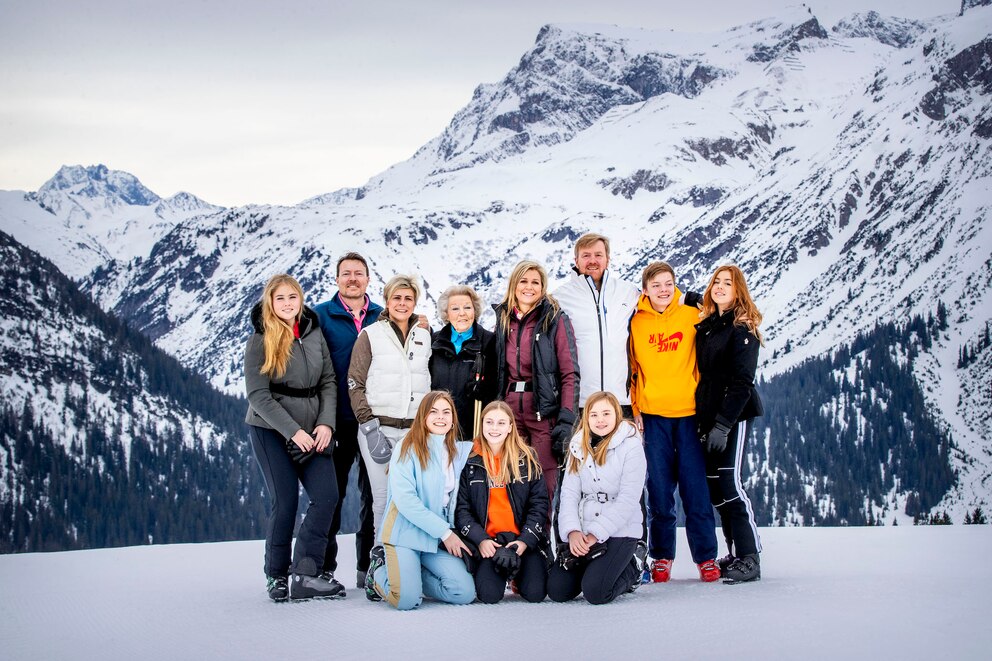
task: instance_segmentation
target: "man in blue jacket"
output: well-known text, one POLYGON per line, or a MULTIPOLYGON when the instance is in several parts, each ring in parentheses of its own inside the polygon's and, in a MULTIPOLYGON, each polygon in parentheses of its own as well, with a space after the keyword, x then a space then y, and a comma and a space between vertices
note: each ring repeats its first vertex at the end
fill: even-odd
MULTIPOLYGON (((377 321, 383 308, 370 300, 366 293, 370 281, 368 265, 364 257, 356 252, 348 252, 338 260, 336 280, 339 290, 331 299, 320 304, 315 308, 323 335, 330 351, 335 373, 347 375, 355 342, 361 329, 377 321)), ((369 555, 374 542, 372 506, 372 495, 364 464, 359 453, 357 436, 358 426, 349 398, 347 378, 338 378, 337 427, 334 431, 336 446, 333 454, 338 483, 339 497, 331 524, 323 571, 333 573, 337 567, 337 546, 336 536, 341 526, 341 508, 345 498, 349 473, 353 463, 358 460, 358 484, 361 491, 360 528, 356 535, 357 568, 358 572, 357 585, 364 588, 365 574, 369 565, 369 555)))

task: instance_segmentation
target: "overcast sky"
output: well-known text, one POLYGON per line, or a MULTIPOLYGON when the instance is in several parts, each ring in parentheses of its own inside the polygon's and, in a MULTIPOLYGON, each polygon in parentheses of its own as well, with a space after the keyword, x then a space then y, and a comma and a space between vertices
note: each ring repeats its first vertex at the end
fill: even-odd
MULTIPOLYGON (((550 22, 580 22, 699 32, 715 31, 780 12, 792 0, 608 0, 502 1, 367 0, 363 2, 276 0, 0 0, 0 189, 36 190, 64 164, 100 164, 131 172, 162 197, 186 190, 216 204, 295 203, 310 196, 364 183, 369 177, 412 155, 417 148, 441 132, 479 83, 499 81, 533 43, 540 26, 550 22)), ((850 12, 874 9, 889 15, 924 18, 958 11, 960 0, 818 0, 808 3, 827 28, 850 12)))

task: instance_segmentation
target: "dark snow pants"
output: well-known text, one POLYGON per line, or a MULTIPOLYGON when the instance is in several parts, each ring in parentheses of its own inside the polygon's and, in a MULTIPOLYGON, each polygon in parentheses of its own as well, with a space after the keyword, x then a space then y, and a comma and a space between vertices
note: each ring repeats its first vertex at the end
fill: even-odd
MULTIPOLYGON (((521 562, 520 568, 515 578, 518 593, 525 600, 533 603, 542 602, 547 594, 547 561, 539 550, 528 548, 520 558, 521 562)), ((507 581, 497 573, 493 560, 480 557, 474 576, 477 598, 481 603, 493 604, 501 601, 505 593, 507 581)))
POLYGON ((333 457, 317 454, 302 465, 293 461, 286 449, 284 438, 273 430, 249 425, 249 434, 254 455, 262 472, 270 499, 270 505, 266 535, 264 570, 267 576, 282 577, 290 574, 318 575, 323 565, 328 539, 327 535, 338 496, 333 457), (299 486, 302 482, 310 502, 299 530, 290 569, 292 539, 298 506, 299 486))
POLYGON ((590 561, 581 563, 573 569, 565 570, 557 562, 552 566, 548 578, 548 595, 551 600, 557 602, 569 601, 577 596, 580 591, 590 604, 604 604, 629 591, 634 582, 641 580, 633 561, 633 554, 638 540, 634 538, 614 537, 606 541, 607 550, 604 554, 590 561))
POLYGON ((741 471, 747 440, 751 426, 751 420, 738 422, 731 428, 726 448, 720 453, 706 452, 706 473, 712 502, 720 516, 722 529, 725 537, 729 553, 738 557, 760 553, 761 547, 752 505, 743 486, 741 471))
POLYGON ((695 416, 675 418, 643 414, 644 444, 648 473, 646 484, 649 519, 649 555, 655 559, 674 559, 676 551, 676 504, 674 495, 677 487, 680 494, 685 514, 685 529, 693 561, 697 564, 716 558, 718 549, 715 528, 716 524, 707 483, 707 469, 702 445, 698 439, 695 416))

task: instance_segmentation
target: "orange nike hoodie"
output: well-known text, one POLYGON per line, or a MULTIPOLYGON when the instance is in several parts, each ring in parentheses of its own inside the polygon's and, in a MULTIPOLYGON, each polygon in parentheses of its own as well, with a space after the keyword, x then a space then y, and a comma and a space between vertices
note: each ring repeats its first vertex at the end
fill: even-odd
POLYGON ((700 321, 698 308, 679 304, 682 294, 677 288, 673 300, 663 313, 655 311, 646 295, 641 294, 636 311, 631 320, 628 348, 631 369, 630 394, 634 414, 643 413, 673 418, 695 415, 695 392, 698 381, 695 348, 695 324, 700 321))

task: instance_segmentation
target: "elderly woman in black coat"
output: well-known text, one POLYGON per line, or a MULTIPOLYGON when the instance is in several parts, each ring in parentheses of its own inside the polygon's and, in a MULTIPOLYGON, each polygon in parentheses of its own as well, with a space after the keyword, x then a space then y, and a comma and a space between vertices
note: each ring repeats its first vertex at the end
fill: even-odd
POLYGON ((446 390, 450 392, 455 403, 460 428, 459 437, 464 440, 473 439, 474 432, 476 412, 496 398, 496 375, 497 365, 494 333, 482 328, 477 321, 482 311, 482 301, 471 286, 452 286, 445 290, 438 300, 438 316, 445 324, 441 329, 433 334, 432 351, 430 362, 431 386, 433 390, 446 390))

